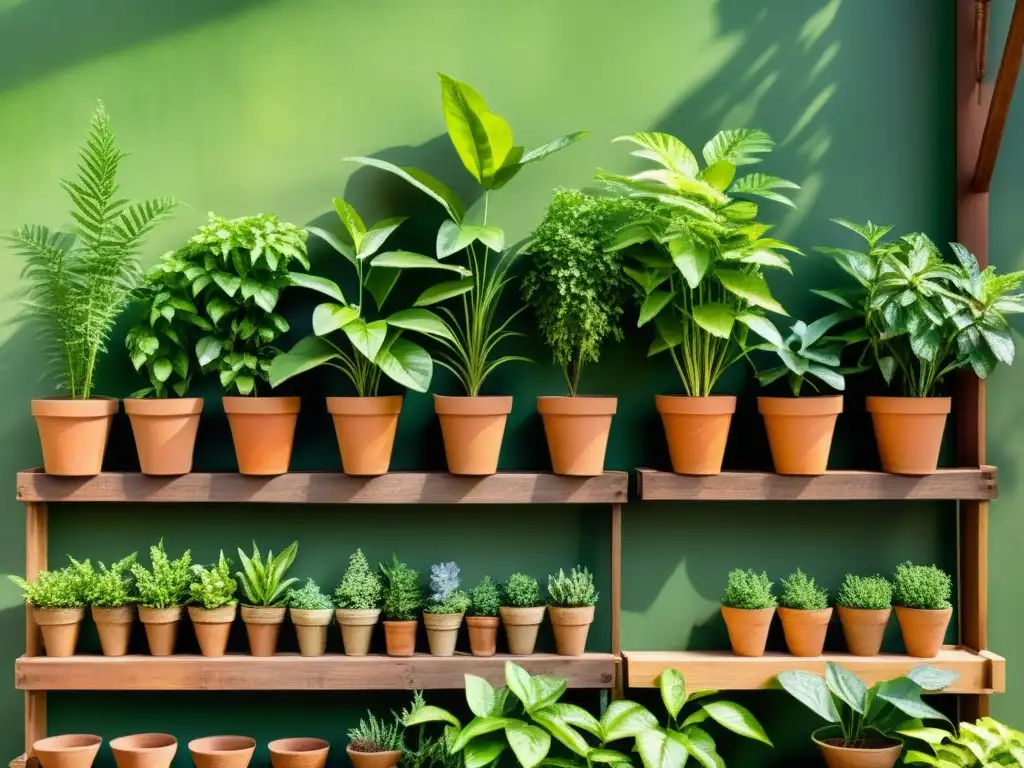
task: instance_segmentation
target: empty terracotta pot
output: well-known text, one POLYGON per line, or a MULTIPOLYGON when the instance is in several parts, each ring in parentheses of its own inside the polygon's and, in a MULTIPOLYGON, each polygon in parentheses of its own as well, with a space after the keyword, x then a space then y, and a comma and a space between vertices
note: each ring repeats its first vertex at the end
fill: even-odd
POLYGON ((725 622, 733 653, 738 656, 751 657, 760 657, 764 655, 771 622, 775 614, 775 608, 753 609, 738 609, 722 605, 720 609, 725 622))
POLYGON ((448 614, 441 614, 424 612, 423 619, 426 630, 429 648, 431 655, 440 656, 453 656, 464 614, 460 613, 448 614))
POLYGON ((847 646, 850 653, 856 656, 874 656, 879 654, 892 609, 859 609, 838 605, 838 612, 847 646))
POLYGON ((34 742, 32 748, 34 754, 44 768, 91 768, 103 739, 98 736, 83 734, 67 734, 45 738, 34 742))
POLYGON ((272 768, 325 768, 330 745, 327 741, 317 738, 289 738, 272 741, 269 746, 272 768))
POLYGON ((543 397, 537 397, 537 407, 542 419, 554 473, 560 475, 593 476, 602 475, 612 418, 617 411, 617 398, 584 396, 566 397, 543 397))
POLYGON ((196 768, 246 768, 251 760, 256 744, 254 739, 242 736, 213 736, 194 740, 189 743, 189 749, 196 768))
POLYGON ((297 420, 301 402, 300 397, 232 397, 224 396, 223 403, 231 431, 240 473, 251 475, 280 475, 288 472, 297 420))
POLYGON ((470 650, 473 656, 493 656, 496 651, 496 642, 499 623, 498 617, 469 616, 465 619, 468 630, 470 650))
POLYGON ((80 631, 81 624, 85 615, 85 607, 71 608, 45 608, 33 607, 33 618, 41 630, 44 647, 47 656, 56 657, 69 657, 74 655, 80 631))
POLYGON ((701 475, 715 475, 721 472, 731 420, 736 406, 736 397, 727 395, 703 397, 670 396, 659 395, 655 397, 657 409, 661 415, 668 445, 673 472, 678 474, 701 475))
POLYGON ((213 609, 206 609, 200 606, 192 605, 187 608, 200 647, 201 655, 209 657, 225 656, 231 629, 237 614, 237 602, 213 609))
POLYGON ((151 655, 156 656, 168 656, 173 654, 175 649, 179 623, 182 615, 183 606, 174 606, 167 608, 155 608, 138 605, 139 617, 144 626, 151 655))
POLYGON ((371 476, 387 474, 389 468, 399 416, 403 402, 402 396, 379 396, 375 397, 327 397, 327 409, 332 415, 341 457, 343 472, 350 475, 371 476))
POLYGON ((910 475, 926 475, 936 472, 946 419, 951 409, 951 399, 947 397, 919 398, 909 397, 866 397, 866 406, 871 415, 882 467, 885 472, 910 475))
POLYGON ((128 646, 136 610, 134 605, 129 605, 117 607, 103 607, 93 605, 91 609, 91 614, 98 631, 103 656, 123 656, 127 654, 128 646))
POLYGON ((821 475, 826 473, 836 420, 843 407, 842 395, 832 396, 815 396, 791 398, 771 397, 758 397, 758 408, 764 420, 776 473, 786 475, 821 475))
POLYGON ((293 607, 288 609, 291 621, 295 628, 298 642, 300 656, 322 656, 326 650, 328 628, 334 613, 333 609, 298 609, 293 607))
POLYGON ((915 609, 898 606, 894 607, 908 655, 920 658, 932 658, 937 656, 943 644, 946 632, 952 613, 952 608, 937 610, 915 609))
POLYGON ((47 474, 74 476, 92 476, 100 473, 106 445, 113 417, 118 411, 117 399, 99 398, 80 400, 61 398, 45 398, 31 400, 31 411, 36 423, 42 448, 44 469, 47 474))
POLYGON ((115 739, 110 742, 117 768, 169 768, 177 751, 178 741, 173 735, 158 733, 147 733, 126 736, 115 739))
POLYGON ((383 622, 385 633, 386 654, 390 656, 403 657, 414 655, 415 651, 416 634, 418 622, 414 620, 404 621, 392 621, 387 620, 383 622))
POLYGON ((490 475, 496 473, 507 416, 511 410, 513 401, 511 396, 493 396, 453 397, 434 395, 435 410, 439 417, 449 472, 453 474, 472 475, 490 475))
POLYGON ((800 657, 809 657, 820 656, 823 651, 828 625, 834 609, 804 610, 787 608, 779 606, 777 611, 781 620, 787 647, 792 655, 800 657))
POLYGON ((368 655, 374 628, 379 619, 380 609, 369 609, 365 610, 340 608, 335 610, 335 615, 341 631, 344 653, 353 656, 364 656, 368 655))
POLYGON ((812 733, 812 739, 817 746, 828 768, 893 768, 900 756, 903 746, 900 742, 879 737, 871 737, 859 743, 857 747, 845 746, 838 729, 827 727, 812 733))
POLYGON ((355 768, 395 768, 401 756, 401 752, 397 751, 375 752, 359 752, 347 747, 346 751, 354 767, 355 768))
POLYGON ((515 607, 503 606, 499 608, 502 625, 504 626, 510 654, 515 655, 529 655, 534 653, 538 632, 546 610, 546 606, 524 607, 515 607))
POLYGON ((125 411, 130 419, 142 473, 149 475, 179 475, 191 472, 196 435, 203 405, 203 398, 180 398, 146 399, 131 398, 124 401, 125 411))
POLYGON ((241 610, 241 617, 246 629, 251 656, 275 656, 281 627, 284 621, 287 610, 285 606, 256 606, 242 605, 241 610))
POLYGON ((576 607, 566 607, 548 606, 548 612, 551 622, 555 639, 556 651, 559 655, 572 656, 581 656, 585 651, 587 636, 594 617, 594 606, 576 607))

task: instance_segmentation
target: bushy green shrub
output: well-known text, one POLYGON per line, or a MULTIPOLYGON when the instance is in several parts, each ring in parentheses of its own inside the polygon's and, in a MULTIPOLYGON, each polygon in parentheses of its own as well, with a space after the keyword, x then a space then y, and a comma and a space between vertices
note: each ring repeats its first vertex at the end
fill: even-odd
POLYGON ((847 574, 842 583, 836 599, 837 604, 849 608, 873 610, 883 610, 891 607, 893 594, 893 586, 889 581, 880 575, 866 576, 860 576, 853 574, 847 574))
POLYGON ((558 607, 587 607, 596 605, 598 597, 595 587, 592 574, 585 568, 574 567, 567 576, 561 568, 557 574, 549 575, 547 591, 549 604, 558 607))
POLYGON ((90 560, 80 562, 70 558, 71 564, 61 569, 49 571, 39 571, 35 579, 31 583, 20 577, 11 574, 8 578, 23 591, 25 601, 37 608, 75 608, 85 606, 88 601, 89 590, 94 574, 90 560))
POLYGON ((951 607, 950 599, 952 590, 952 584, 950 576, 934 565, 922 566, 907 562, 898 566, 894 578, 893 603, 909 608, 932 610, 942 610, 951 607))
POLYGON ((772 590, 773 583, 765 572, 759 574, 752 570, 734 569, 728 573, 727 586, 721 602, 723 606, 739 609, 752 610, 774 608, 777 602, 772 590))
POLYGON ((535 607, 543 605, 539 583, 535 578, 523 573, 513 573, 504 584, 502 605, 509 607, 535 607))
POLYGON ((422 604, 422 595, 418 572, 398 560, 396 555, 393 555, 391 561, 380 566, 387 582, 384 588, 382 612, 386 619, 395 621, 414 620, 422 604))
POLYGON ((327 610, 334 607, 330 597, 322 593, 320 588, 313 579, 307 579, 305 585, 299 589, 294 589, 289 592, 288 599, 289 606, 300 610, 327 610))
POLYGON ((197 565, 192 566, 193 580, 189 586, 190 602, 208 610, 210 610, 237 603, 236 594, 238 590, 238 583, 231 571, 231 561, 225 557, 222 550, 217 563, 208 567, 197 565))
POLYGON ((177 560, 170 560, 166 554, 162 538, 157 545, 150 548, 152 570, 148 570, 139 563, 133 563, 131 569, 135 582, 140 605, 153 608, 167 608, 183 604, 188 594, 191 580, 191 553, 188 549, 177 560))
POLYGON ((133 553, 128 556, 107 566, 101 562, 97 563, 97 568, 89 581, 86 600, 90 605, 107 608, 114 608, 129 605, 135 602, 134 588, 131 575, 131 566, 137 562, 137 553, 133 553))
POLYGON ((799 610, 822 610, 828 608, 828 595, 827 591, 817 586, 813 577, 809 577, 798 568, 789 578, 781 578, 783 590, 778 602, 782 607, 799 610))
POLYGON ((361 719, 356 727, 348 731, 349 747, 352 751, 367 753, 404 750, 404 727, 395 714, 390 721, 383 718, 377 718, 371 711, 367 711, 367 719, 361 719))
POLYGON ((470 591, 471 614, 475 616, 488 617, 494 617, 498 616, 501 603, 501 596, 499 588, 491 579, 489 575, 485 575, 482 581, 470 591))
POLYGON ((470 596, 460 588, 459 568, 455 562, 435 564, 431 569, 430 584, 431 594, 424 608, 425 612, 439 614, 452 614, 463 613, 469 609, 470 603, 470 596))
POLYGON ((371 610, 381 607, 383 592, 383 586, 380 574, 371 569, 368 561, 361 549, 357 549, 349 558, 349 563, 340 585, 334 592, 334 599, 336 607, 344 609, 363 610, 371 610))

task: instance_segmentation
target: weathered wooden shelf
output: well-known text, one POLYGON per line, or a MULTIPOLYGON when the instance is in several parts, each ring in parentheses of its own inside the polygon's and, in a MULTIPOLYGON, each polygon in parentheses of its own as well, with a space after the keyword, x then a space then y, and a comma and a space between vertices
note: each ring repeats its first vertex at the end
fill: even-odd
POLYGON ((811 658, 801 658, 787 654, 771 653, 755 658, 738 657, 727 651, 624 651, 623 656, 629 687, 655 687, 658 676, 664 668, 674 668, 683 674, 688 689, 749 690, 776 687, 775 676, 780 672, 788 670, 804 670, 824 674, 826 661, 840 664, 856 674, 869 685, 903 675, 920 664, 927 664, 957 673, 961 676, 943 692, 985 694, 1004 692, 1006 687, 1005 659, 987 651, 977 651, 961 646, 945 646, 935 659, 920 659, 904 655, 884 654, 873 657, 859 657, 841 653, 833 653, 811 658))
POLYGON ((638 494, 642 500, 722 501, 806 501, 919 500, 988 500, 997 497, 997 469, 991 465, 975 468, 940 469, 935 474, 924 476, 906 476, 875 472, 837 470, 820 476, 800 477, 761 472, 726 472, 712 476, 688 476, 650 469, 638 469, 638 494))
POLYGON ((381 504, 622 504, 627 500, 628 475, 624 472, 607 472, 597 477, 568 477, 547 473, 505 472, 483 477, 456 476, 443 472, 398 472, 376 477, 354 477, 335 472, 293 473, 270 477, 248 476, 232 473, 195 473, 172 477, 157 477, 134 473, 103 473, 93 477, 79 478, 48 475, 39 470, 28 470, 17 474, 17 500, 24 502, 129 502, 154 503, 217 502, 344 504, 372 503, 381 504))
POLYGON ((574 658, 543 653, 529 656, 496 655, 489 658, 460 654, 448 658, 419 654, 412 657, 392 657, 377 655, 359 657, 331 654, 319 657, 303 657, 293 654, 281 654, 270 657, 235 655, 214 658, 195 655, 106 657, 98 655, 78 655, 66 658, 21 656, 15 661, 15 686, 21 690, 54 691, 58 690, 157 691, 190 690, 370 690, 462 689, 466 672, 485 678, 494 684, 505 684, 505 661, 514 661, 532 674, 545 674, 568 678, 570 688, 613 688, 616 660, 612 654, 594 653, 574 658))
MULTIPOLYGON (((25 753, 23 753, 9 762, 9 768, 26 768, 29 759, 25 753)), ((38 765, 38 761, 33 758, 33 762, 38 765)))

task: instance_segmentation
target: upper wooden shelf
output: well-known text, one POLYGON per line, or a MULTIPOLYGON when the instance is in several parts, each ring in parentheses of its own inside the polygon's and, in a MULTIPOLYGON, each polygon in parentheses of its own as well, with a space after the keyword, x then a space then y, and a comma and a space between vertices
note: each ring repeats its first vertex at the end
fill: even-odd
POLYGON ((945 500, 986 500, 995 498, 997 490, 997 469, 991 465, 978 468, 939 469, 935 474, 923 476, 908 476, 866 471, 832 471, 820 476, 787 476, 761 472, 726 472, 712 476, 690 476, 649 469, 638 469, 638 494, 644 500, 727 501, 776 501, 945 500))
POLYGON ((398 472, 376 477, 355 477, 336 472, 294 473, 271 477, 247 476, 234 473, 199 473, 170 477, 147 476, 140 473, 108 473, 82 478, 47 475, 40 470, 28 470, 17 474, 17 500, 25 502, 224 502, 344 504, 367 503, 392 504, 539 504, 543 503, 592 504, 624 503, 627 498, 628 476, 626 472, 608 472, 596 477, 572 477, 543 473, 506 472, 480 477, 457 476, 442 472, 398 472))

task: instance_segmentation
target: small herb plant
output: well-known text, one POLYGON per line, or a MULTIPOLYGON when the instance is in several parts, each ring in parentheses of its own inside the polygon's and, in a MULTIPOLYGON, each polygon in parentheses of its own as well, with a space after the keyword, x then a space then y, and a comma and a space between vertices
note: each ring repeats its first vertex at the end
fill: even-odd
POLYGON ((87 596, 87 601, 90 605, 105 608, 117 608, 135 603, 134 587, 130 568, 137 562, 137 553, 133 553, 128 556, 107 566, 101 562, 97 562, 97 568, 88 583, 87 596))
POLYGON ((879 575, 869 576, 860 576, 848 573, 844 578, 836 599, 837 604, 849 608, 871 610, 884 610, 891 607, 893 596, 893 585, 885 578, 879 575))
POLYGON ((950 576, 934 565, 922 566, 907 562, 897 566, 893 583, 893 603, 907 608, 931 610, 943 610, 951 607, 950 599, 952 592, 952 584, 950 576))
POLYGON ((483 617, 495 617, 499 615, 499 608, 501 604, 501 594, 499 588, 491 579, 489 575, 485 575, 482 581, 470 591, 470 611, 472 615, 483 617))
POLYGON ((189 586, 190 602, 207 610, 212 610, 237 603, 238 582, 231 571, 231 561, 225 557, 222 550, 217 563, 210 566, 196 565, 192 566, 193 580, 189 586))
POLYGON ((373 610, 381 607, 383 596, 383 587, 381 575, 372 569, 361 549, 357 549, 349 558, 349 563, 339 587, 334 591, 334 601, 337 608, 356 610, 373 610))
POLYGON ((747 610, 755 610, 772 608, 776 607, 777 602, 772 590, 773 583, 764 571, 759 574, 752 570, 733 569, 728 575, 726 590, 721 601, 722 605, 731 608, 747 610))
POLYGON ((131 565, 131 570, 134 577, 139 604, 151 608, 169 608, 183 604, 189 594, 189 588, 192 578, 191 567, 191 553, 188 549, 179 558, 172 560, 168 558, 161 539, 157 545, 150 547, 151 571, 136 562, 131 565))
POLYGON ((397 716, 393 716, 393 721, 376 717, 371 711, 367 711, 367 719, 361 719, 356 727, 348 731, 349 747, 353 752, 372 753, 394 751, 402 751, 404 747, 404 728, 397 716))
POLYGON ((299 589, 294 589, 289 592, 288 599, 288 606, 300 610, 329 610, 333 608, 333 603, 330 597, 324 594, 313 579, 307 579, 305 585, 299 589))
POLYGON ((513 573, 506 582, 503 589, 502 605, 515 608, 524 608, 540 606, 544 604, 541 595, 541 591, 538 581, 529 575, 522 573, 513 573))
POLYGON ((242 570, 236 574, 243 594, 250 605, 267 607, 284 605, 287 597, 289 587, 299 580, 295 577, 284 579, 285 575, 294 562, 297 554, 298 544, 294 542, 283 550, 275 557, 272 551, 268 551, 265 563, 254 541, 252 558, 248 557, 239 547, 238 551, 242 570))
POLYGON ((859 372, 864 368, 841 368, 841 352, 847 341, 841 337, 825 337, 826 332, 853 315, 849 310, 840 310, 808 324, 798 320, 791 328, 791 333, 779 344, 768 343, 759 345, 755 348, 774 352, 782 362, 781 366, 757 372, 757 378, 761 386, 767 386, 785 376, 793 397, 799 397, 805 383, 818 392, 818 384, 823 384, 832 389, 841 392, 846 388, 844 374, 859 372))
POLYGON ((797 610, 822 610, 828 608, 828 595, 827 591, 817 586, 813 577, 809 577, 798 568, 789 578, 782 578, 782 593, 778 601, 780 606, 797 610))
POLYGON ((595 588, 592 574, 585 568, 573 567, 568 575, 561 568, 557 574, 549 575, 547 590, 548 594, 548 604, 557 607, 590 607, 595 605, 598 599, 598 594, 595 588))
POLYGON ((439 614, 456 614, 463 613, 469 609, 471 603, 470 596, 460 588, 459 568, 455 562, 448 562, 431 566, 430 585, 431 593, 424 608, 425 612, 439 614))
POLYGON ((422 595, 418 572, 412 569, 406 564, 398 560, 396 555, 392 555, 392 560, 380 566, 386 582, 383 592, 383 602, 382 613, 386 619, 394 621, 404 621, 415 620, 422 605, 422 595))
POLYGON ((32 583, 12 574, 7 577, 23 591, 25 601, 35 607, 44 609, 76 608, 85 606, 88 601, 90 587, 94 574, 89 560, 79 562, 70 557, 71 564, 61 569, 48 571, 39 571, 32 583))

